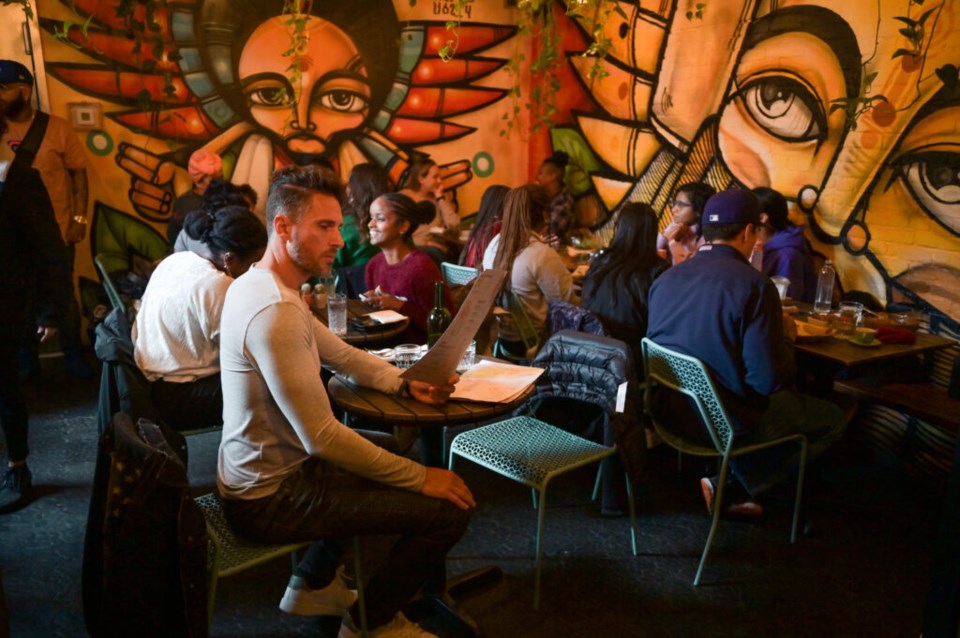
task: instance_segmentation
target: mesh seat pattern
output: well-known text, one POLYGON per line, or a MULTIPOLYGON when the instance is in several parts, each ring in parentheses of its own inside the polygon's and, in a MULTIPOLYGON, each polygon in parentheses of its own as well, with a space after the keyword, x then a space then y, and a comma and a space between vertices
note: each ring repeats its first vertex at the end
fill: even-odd
POLYGON ((464 285, 472 281, 478 276, 479 272, 477 269, 465 266, 458 265, 447 262, 442 262, 441 267, 442 275, 447 284, 451 286, 464 285))
POLYGON ((462 433, 454 439, 451 452, 469 459, 502 475, 532 487, 540 488, 555 475, 613 454, 615 449, 591 442, 534 418, 520 416, 462 433))
POLYGON ((305 542, 280 545, 266 545, 240 538, 233 531, 226 520, 219 497, 212 493, 195 498, 195 501, 202 511, 206 521, 208 533, 215 550, 208 553, 210 557, 211 565, 219 577, 229 576, 277 557, 288 555, 310 543, 305 542))

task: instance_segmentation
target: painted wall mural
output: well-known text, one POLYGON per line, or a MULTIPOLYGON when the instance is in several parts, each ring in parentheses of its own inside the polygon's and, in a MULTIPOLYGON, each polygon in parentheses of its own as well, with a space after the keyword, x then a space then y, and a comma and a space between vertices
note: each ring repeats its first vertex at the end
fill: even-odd
POLYGON ((496 47, 510 46, 515 30, 504 5, 491 12, 472 9, 460 32, 456 59, 444 63, 438 51, 452 37, 445 26, 452 3, 380 0, 303 3, 306 13, 298 30, 280 0, 201 0, 158 4, 150 15, 143 4, 112 0, 52 0, 39 3, 45 45, 46 69, 59 97, 53 111, 66 110, 66 101, 98 101, 104 103, 105 127, 86 136, 90 152, 106 161, 97 162, 92 192, 95 202, 89 254, 134 252, 153 260, 165 252, 156 231, 169 219, 176 195, 191 188, 185 169, 190 154, 200 148, 222 156, 225 176, 235 183, 249 183, 260 195, 257 211, 262 214, 271 173, 275 168, 321 160, 330 162, 345 178, 356 163, 374 162, 386 168, 393 182, 399 184, 415 153, 428 154, 440 163, 446 189, 460 198, 463 213, 473 212, 500 156, 508 160, 500 172, 509 174, 509 153, 496 135, 491 141, 476 133, 479 128, 495 129, 490 108, 506 95, 501 70, 507 59, 496 47), (132 35, 138 25, 147 25, 139 39, 132 35), (291 53, 298 37, 304 46, 291 53))
POLYGON ((718 188, 771 186, 791 200, 791 219, 805 226, 816 250, 835 261, 845 290, 867 290, 883 302, 904 301, 948 315, 955 332, 960 318, 960 67, 960 3, 947 1, 881 0, 868 2, 744 1, 657 2, 617 2, 622 14, 605 25, 612 46, 604 78, 590 83, 586 78, 590 61, 572 56, 571 65, 601 107, 599 112, 573 113, 570 122, 609 169, 594 172, 592 179, 605 204, 612 209, 625 200, 648 201, 661 211, 677 185, 691 181, 706 181, 718 188))
POLYGON ((444 166, 447 187, 457 192, 463 213, 473 212, 486 185, 528 182, 551 147, 568 150, 577 162, 576 191, 594 190, 609 210, 628 200, 644 200, 663 210, 676 184, 704 179, 719 188, 771 186, 789 197, 793 221, 803 225, 816 250, 836 262, 844 289, 868 291, 882 301, 906 301, 944 314, 955 332, 960 324, 960 3, 950 0, 867 0, 854 2, 773 0, 643 0, 618 2, 603 32, 612 44, 600 80, 588 78, 594 61, 577 55, 589 44, 583 31, 555 5, 569 64, 559 70, 562 88, 555 96, 557 126, 550 133, 497 135, 514 103, 504 95, 518 80, 502 68, 517 46, 537 48, 515 36, 515 12, 500 0, 474 1, 463 21, 459 49, 451 63, 439 59, 452 2, 415 0, 313 1, 305 27, 309 40, 300 78, 294 78, 285 52, 291 43, 280 0, 171 0, 156 16, 160 44, 135 51, 127 17, 116 13, 123 0, 39 0, 54 113, 64 114, 67 101, 100 100, 107 115, 104 128, 86 136, 96 166, 91 192, 97 203, 90 249, 94 255, 107 235, 116 247, 128 241, 153 255, 159 244, 146 238, 167 219, 174 196, 189 187, 183 168, 191 151, 203 147, 221 154, 233 181, 251 183, 262 195, 272 168, 324 156, 344 174, 359 161, 378 161, 398 180, 415 152, 427 152, 444 166))

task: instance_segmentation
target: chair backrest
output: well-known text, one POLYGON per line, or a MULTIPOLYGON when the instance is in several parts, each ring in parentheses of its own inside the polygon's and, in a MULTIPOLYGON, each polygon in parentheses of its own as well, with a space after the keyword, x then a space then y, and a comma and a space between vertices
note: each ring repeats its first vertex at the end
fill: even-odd
POLYGON ((479 273, 478 269, 446 262, 442 262, 440 266, 443 278, 448 286, 458 286, 467 284, 477 277, 479 273))
POLYGON ((599 318, 590 311, 565 301, 549 301, 546 329, 547 335, 552 335, 563 330, 572 330, 600 336, 607 336, 607 332, 599 318))
POLYGON ((530 317, 524 305, 512 290, 504 290, 502 295, 505 299, 506 307, 510 311, 510 316, 515 328, 524 344, 528 350, 537 348, 540 342, 540 333, 533 321, 530 317))
POLYGON ((103 363, 98 408, 98 420, 99 432, 103 432, 115 413, 121 412, 156 422, 162 421, 158 410, 152 400, 148 381, 136 365, 130 325, 123 311, 115 308, 96 327, 95 353, 103 363))
POLYGON ((702 362, 697 358, 674 351, 659 345, 645 337, 642 342, 646 388, 645 402, 648 414, 654 415, 650 409, 652 392, 657 384, 669 389, 682 393, 692 399, 698 410, 711 440, 720 454, 726 454, 730 447, 733 439, 733 430, 732 425, 708 371, 702 362))
POLYGON ((366 264, 361 265, 342 267, 336 269, 336 291, 350 298, 354 299, 366 291, 365 280, 365 274, 366 264))
POLYGON ((121 255, 115 255, 107 253, 99 253, 94 257, 95 264, 99 272, 101 278, 101 282, 105 290, 112 307, 127 313, 127 307, 115 285, 111 277, 111 273, 119 268, 126 268, 126 258, 121 255), (119 262, 120 266, 115 265, 119 262))

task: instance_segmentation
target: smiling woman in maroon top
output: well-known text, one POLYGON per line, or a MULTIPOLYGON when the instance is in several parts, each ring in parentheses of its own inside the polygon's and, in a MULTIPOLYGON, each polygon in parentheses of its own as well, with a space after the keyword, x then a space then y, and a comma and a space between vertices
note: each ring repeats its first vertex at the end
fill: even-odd
MULTIPOLYGON (((406 335, 412 341, 423 344, 426 339, 426 319, 434 303, 434 284, 443 279, 439 268, 430 257, 410 245, 409 239, 417 227, 432 220, 435 213, 433 204, 429 202, 416 202, 401 193, 387 193, 374 200, 370 209, 371 217, 369 225, 371 244, 380 248, 381 252, 368 262, 365 277, 368 290, 365 294, 370 303, 384 309, 393 309, 409 317, 410 323, 406 335)), ((445 293, 445 306, 453 313, 455 308, 448 290, 445 293)))

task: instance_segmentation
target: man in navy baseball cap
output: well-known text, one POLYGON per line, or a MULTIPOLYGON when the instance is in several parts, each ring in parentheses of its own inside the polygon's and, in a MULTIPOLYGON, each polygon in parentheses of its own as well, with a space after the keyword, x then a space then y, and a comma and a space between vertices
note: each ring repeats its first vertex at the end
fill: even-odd
POLYGON ((0 85, 18 83, 33 84, 33 77, 30 71, 22 64, 16 61, 10 60, 0 60, 0 85))

